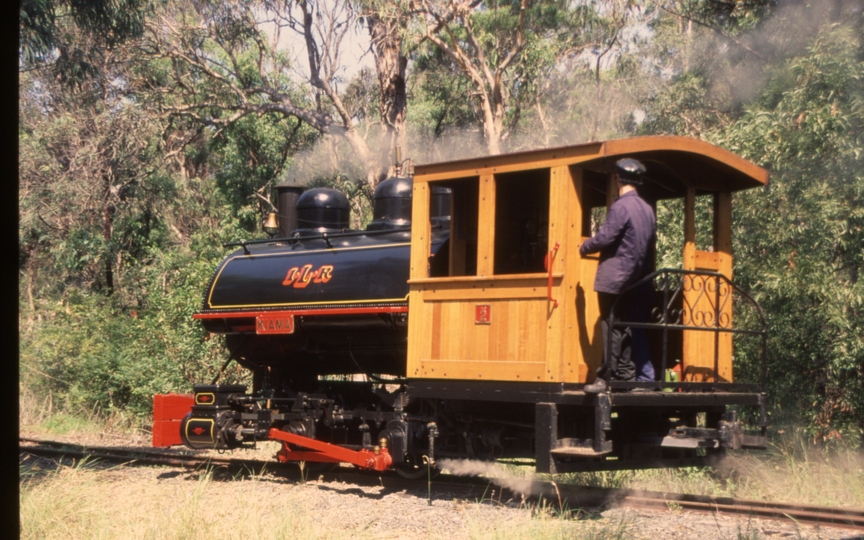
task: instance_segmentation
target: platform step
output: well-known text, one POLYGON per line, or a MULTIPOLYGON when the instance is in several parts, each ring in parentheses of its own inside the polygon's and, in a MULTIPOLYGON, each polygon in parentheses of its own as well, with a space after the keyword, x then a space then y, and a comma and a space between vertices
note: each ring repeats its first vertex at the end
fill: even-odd
POLYGON ((675 437, 667 436, 665 437, 640 437, 637 443, 645 445, 678 448, 720 448, 720 442, 715 439, 705 439, 685 437, 675 437))
POLYGON ((595 442, 593 439, 581 438, 560 438, 554 444, 551 453, 554 457, 562 458, 571 457, 596 457, 606 455, 611 453, 613 449, 612 441, 603 441, 601 451, 595 450, 595 442))
POLYGON ((609 454, 612 450, 611 448, 605 451, 597 452, 592 447, 581 447, 574 446, 570 447, 565 447, 553 449, 551 452, 553 456, 558 457, 596 457, 609 454))

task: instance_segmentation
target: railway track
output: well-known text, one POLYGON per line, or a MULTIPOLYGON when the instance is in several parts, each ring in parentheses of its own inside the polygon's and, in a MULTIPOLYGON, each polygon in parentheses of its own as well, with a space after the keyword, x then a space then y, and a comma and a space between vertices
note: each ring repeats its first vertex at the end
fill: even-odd
MULTIPOLYGON (((519 491, 511 480, 503 479, 440 475, 430 485, 434 492, 468 498, 489 496, 491 484, 501 497, 511 497, 535 500, 545 499, 566 508, 600 508, 619 506, 656 510, 688 511, 724 514, 794 522, 800 524, 827 526, 864 531, 864 509, 841 508, 747 500, 731 498, 636 490, 585 487, 547 482, 520 482, 519 491)), ((19 452, 47 458, 87 459, 118 463, 179 467, 189 469, 223 468, 235 472, 257 473, 266 470, 276 475, 299 481, 303 474, 298 466, 269 461, 170 453, 144 449, 129 449, 113 447, 88 447, 61 442, 24 438, 19 438, 19 452)), ((408 480, 395 475, 364 472, 340 467, 337 471, 313 474, 325 480, 336 480, 361 485, 379 485, 391 490, 405 490, 425 496, 427 488, 426 480, 408 480)))

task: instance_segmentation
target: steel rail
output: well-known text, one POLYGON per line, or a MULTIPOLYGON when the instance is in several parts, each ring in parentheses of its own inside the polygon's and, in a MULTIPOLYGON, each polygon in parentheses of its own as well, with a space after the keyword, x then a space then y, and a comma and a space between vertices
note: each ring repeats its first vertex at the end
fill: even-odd
POLYGON ((623 497, 623 503, 630 507, 656 509, 677 509, 713 513, 731 514, 766 519, 791 520, 798 523, 815 524, 857 530, 864 530, 864 509, 844 508, 769 502, 719 497, 686 495, 667 493, 642 493, 634 492, 623 497))
POLYGON ((269 461, 243 460, 205 456, 197 456, 163 453, 148 451, 105 448, 99 447, 82 447, 77 445, 53 442, 49 444, 45 441, 38 446, 19 446, 19 452, 32 454, 37 456, 48 457, 83 459, 88 458, 113 462, 149 465, 162 465, 195 469, 211 466, 219 466, 243 468, 254 470, 278 464, 269 461))
MULTIPOLYGON (((431 484, 436 492, 462 496, 487 497, 491 490, 517 499, 538 500, 542 499, 567 509, 621 506, 654 510, 676 511, 680 510, 734 515, 864 531, 864 509, 780 503, 720 497, 624 489, 600 488, 537 481, 532 484, 530 497, 506 487, 507 479, 499 482, 492 478, 468 477, 440 475, 431 484)), ((160 465, 193 469, 212 467, 223 467, 236 470, 261 471, 266 469, 289 478, 302 478, 299 468, 273 461, 253 460, 194 455, 174 454, 152 450, 109 447, 89 447, 67 443, 26 438, 19 438, 19 452, 51 458, 86 458, 137 465, 160 465)), ((338 472, 319 474, 324 480, 337 480, 353 484, 382 486, 390 490, 419 490, 425 487, 426 480, 410 480, 391 475, 342 469, 338 472)))

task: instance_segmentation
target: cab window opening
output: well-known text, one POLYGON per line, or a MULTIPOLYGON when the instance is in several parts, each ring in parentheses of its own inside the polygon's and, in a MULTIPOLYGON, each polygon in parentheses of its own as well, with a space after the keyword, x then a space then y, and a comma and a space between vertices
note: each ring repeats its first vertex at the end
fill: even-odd
POLYGON ((544 257, 548 249, 550 169, 541 169, 495 175, 495 216, 494 275, 536 273, 544 271, 544 257))
POLYGON ((583 211, 582 215, 581 236, 586 237, 591 237, 597 233, 605 220, 606 214, 608 176, 603 173, 586 169, 583 172, 583 187, 581 195, 581 200, 583 211))
POLYGON ((479 190, 479 177, 472 177, 463 179, 429 182, 435 196, 430 198, 430 217, 433 233, 443 226, 449 226, 449 237, 430 258, 429 277, 475 276, 477 272, 477 245, 479 190), (450 220, 443 220, 438 218, 444 207, 449 207, 450 220), (447 198, 446 189, 435 188, 446 188, 450 190, 448 203, 442 199, 447 198))

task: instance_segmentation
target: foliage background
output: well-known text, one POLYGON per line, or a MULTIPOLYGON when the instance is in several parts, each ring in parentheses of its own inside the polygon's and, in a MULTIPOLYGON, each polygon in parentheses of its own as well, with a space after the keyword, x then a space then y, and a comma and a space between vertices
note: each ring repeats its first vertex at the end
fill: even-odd
MULTIPOLYGON (((273 185, 280 181, 337 186, 351 196, 355 227, 368 222, 371 188, 363 164, 349 158, 356 145, 297 116, 261 111, 224 123, 227 86, 158 52, 147 36, 148 21, 188 11, 185 2, 27 0, 20 5, 19 156, 20 385, 72 410, 125 411, 146 418, 154 392, 187 391, 191 383, 212 379, 226 356, 221 342, 191 321, 211 272, 225 254, 220 244, 261 234, 259 223, 273 185), (181 113, 194 104, 197 115, 181 113)), ((499 142, 506 151, 646 134, 679 134, 708 140, 767 168, 773 177, 767 188, 734 195, 736 280, 762 304, 770 320, 769 388, 773 422, 804 421, 814 441, 860 440, 864 426, 864 230, 864 2, 849 0, 812 3, 790 0, 628 2, 621 0, 554 2, 531 3, 530 39, 503 79, 506 105, 499 142)), ((477 99, 480 88, 431 41, 422 39, 423 26, 406 19, 401 26, 407 69, 406 155, 424 162, 486 153, 490 147, 477 99)), ((272 79, 295 104, 332 119, 347 110, 352 130, 374 149, 381 119, 375 74, 367 68, 334 86, 342 104, 290 73, 291 60, 279 55, 272 79)), ((259 31, 240 10, 202 1, 199 16, 215 21, 232 47, 219 47, 199 30, 185 35, 226 63, 237 50, 238 85, 261 84, 251 43, 259 31)), ((464 15, 490 51, 514 23, 519 3, 495 3, 495 8, 464 15)), ((358 14, 395 16, 373 2, 356 2, 358 14)), ((660 222, 678 219, 681 209, 673 205, 659 209, 660 222)), ((678 228, 662 228, 660 243, 674 243, 678 228)), ((229 380, 243 380, 244 373, 230 370, 229 380)), ((445 42, 466 39, 455 32, 445 42)))

